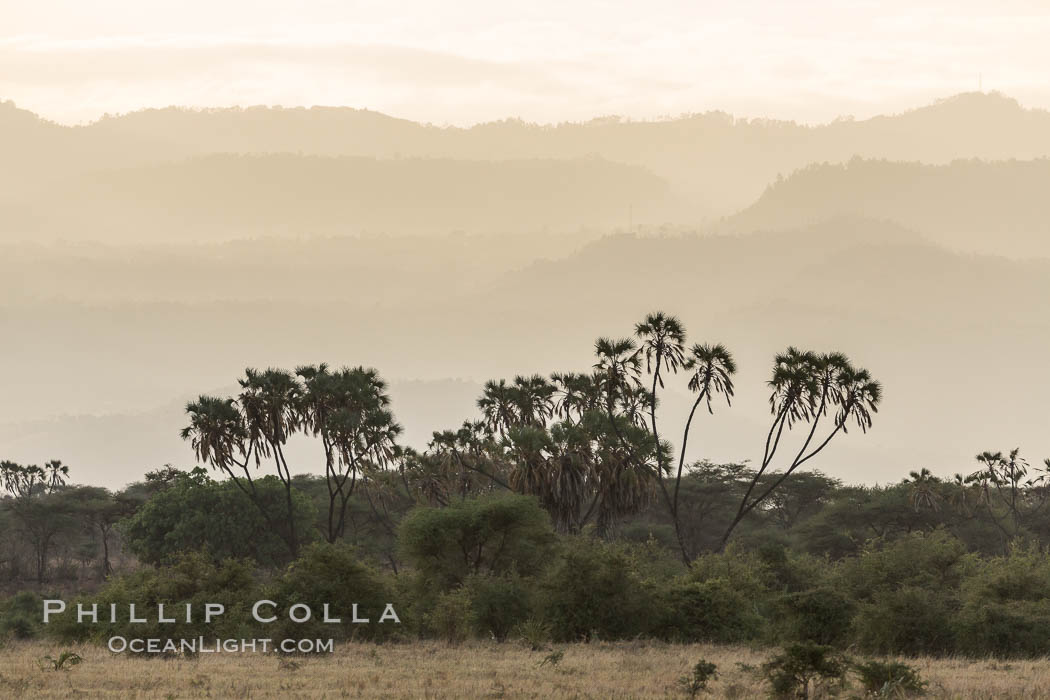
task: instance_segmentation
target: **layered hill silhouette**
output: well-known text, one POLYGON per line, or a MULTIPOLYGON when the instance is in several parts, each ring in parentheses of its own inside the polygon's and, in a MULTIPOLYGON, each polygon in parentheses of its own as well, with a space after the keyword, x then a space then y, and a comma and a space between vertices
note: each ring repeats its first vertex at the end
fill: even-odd
MULTIPOLYGON (((634 122, 613 117, 579 123, 540 125, 511 120, 481 124, 470 128, 440 127, 398 119, 370 111, 342 108, 151 109, 71 127, 48 122, 9 103, 0 104, 0 147, 6 155, 0 166, 0 182, 8 191, 36 196, 38 205, 57 207, 62 193, 78 188, 76 176, 120 169, 125 175, 107 175, 118 188, 122 177, 159 189, 175 175, 158 165, 191 161, 177 168, 190 172, 199 158, 219 153, 272 154, 388 159, 422 158, 446 161, 573 161, 592 156, 645 169, 666 182, 679 208, 660 210, 646 220, 698 222, 731 214, 751 204, 770 183, 812 163, 847 161, 854 157, 944 164, 962 158, 1025 160, 1050 156, 1050 112, 1022 108, 1016 101, 995 93, 966 93, 908 112, 862 120, 843 119, 817 126, 762 119, 740 119, 719 111, 659 121, 634 122), (51 199, 40 192, 65 179, 51 199)), ((437 178, 454 184, 462 169, 474 166, 451 166, 437 178)), ((647 192, 640 190, 634 198, 640 220, 647 213, 647 192)), ((554 181, 580 175, 579 166, 569 164, 554 181)), ((559 221, 556 207, 549 219, 568 229, 576 220, 559 221)), ((261 162, 260 180, 274 179, 261 162)), ((465 229, 472 221, 465 216, 457 226, 465 229)), ((476 200, 482 203, 489 192, 481 189, 476 200)), ((468 175, 463 189, 474 184, 468 175)), ((386 212, 378 206, 375 217, 386 212)))
POLYGON ((0 199, 6 231, 26 237, 39 235, 76 240, 141 241, 215 240, 268 235, 317 235, 365 232, 446 232, 460 229, 504 232, 626 224, 634 213, 654 215, 674 207, 665 182, 643 168, 609 162, 602 159, 485 161, 304 156, 216 154, 176 162, 92 172, 51 182, 33 192, 14 192, 0 199))
MULTIPOLYGON (((790 345, 845 352, 886 384, 886 400, 872 436, 838 448, 825 470, 852 480, 879 481, 925 465, 943 474, 966 470, 975 452, 1022 444, 1033 454, 1048 453, 1042 386, 1050 385, 1044 350, 1050 343, 1047 183, 1050 179, 1050 116, 998 95, 968 94, 898 115, 812 126, 708 114, 651 122, 610 119, 548 127, 509 120, 465 129, 436 127, 349 109, 147 110, 71 128, 48 122, 6 103, 0 107, 0 336, 10 340, 0 349, 0 454, 31 463, 56 455, 81 468, 86 481, 116 485, 162 460, 186 466, 190 454, 171 432, 178 398, 230 384, 246 368, 320 362, 373 365, 395 383, 423 380, 393 411, 405 414, 414 441, 467 419, 472 388, 488 378, 590 368, 595 337, 627 335, 644 313, 659 309, 682 316, 694 341, 726 343, 742 367, 733 409, 700 428, 692 456, 734 461, 756 456, 768 411, 765 383, 772 355, 790 345), (629 225, 646 235, 604 235, 629 225), (52 444, 68 454, 41 455, 52 444)), ((672 413, 688 405, 671 389, 664 399, 672 413)))
POLYGON ((563 257, 584 243, 602 236, 598 231, 574 233, 407 235, 396 236, 372 235, 301 239, 276 237, 194 245, 169 244, 103 245, 94 243, 28 244, 0 244, 0 297, 4 304, 70 302, 98 305, 138 303, 202 303, 220 301, 271 301, 338 302, 369 307, 391 307, 473 292, 538 259, 563 257))
POLYGON ((850 215, 890 219, 953 248, 1017 256, 1050 256, 1050 159, 1043 160, 986 162, 979 160, 957 161, 944 165, 854 159, 845 164, 821 164, 808 166, 771 185, 757 202, 728 220, 730 230, 747 231, 803 226, 839 216, 850 215))

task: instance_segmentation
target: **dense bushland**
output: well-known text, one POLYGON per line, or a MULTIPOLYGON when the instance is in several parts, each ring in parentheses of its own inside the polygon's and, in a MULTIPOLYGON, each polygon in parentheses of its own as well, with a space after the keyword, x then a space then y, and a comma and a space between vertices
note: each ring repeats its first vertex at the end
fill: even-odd
POLYGON ((0 606, 0 630, 6 637, 27 638, 46 635, 66 641, 103 640, 113 635, 166 638, 204 637, 309 636, 386 640, 436 638, 455 643, 474 637, 542 643, 649 638, 680 642, 743 642, 774 645, 801 643, 847 647, 873 654, 956 654, 1011 657, 1045 655, 1050 647, 1050 610, 1045 593, 1050 583, 1050 556, 1037 545, 1019 545, 1003 556, 968 552, 963 542, 942 527, 869 540, 854 554, 844 557, 816 556, 786 541, 736 542, 722 552, 703 555, 688 567, 656 540, 640 543, 598 537, 593 533, 558 535, 534 497, 507 494, 468 499, 447 508, 418 506, 405 517, 397 534, 403 564, 397 574, 346 543, 313 543, 286 567, 266 567, 247 559, 221 559, 203 552, 187 552, 159 565, 144 565, 109 578, 98 590, 70 601, 69 611, 41 625, 41 595, 21 592, 0 606), (252 603, 272 599, 279 621, 265 629, 249 618, 252 603), (129 601, 151 620, 145 624, 105 621, 110 603, 117 603, 123 618, 129 601), (76 603, 99 604, 101 624, 77 624, 73 611, 76 603), (283 613, 294 603, 309 604, 315 615, 308 623, 291 623, 283 613), (205 624, 200 612, 205 602, 222 603, 227 611, 216 622, 205 624), (395 607, 401 624, 373 624, 387 602, 395 607), (175 624, 158 624, 154 615, 158 603, 178 612, 175 624), (354 603, 373 619, 371 624, 345 624, 354 603), (325 624, 319 618, 324 603, 344 619, 344 624, 325 624), (197 611, 191 624, 180 619, 186 602, 197 611))
POLYGON ((0 582, 15 596, 1 607, 0 634, 19 637, 38 635, 37 595, 80 597, 84 603, 156 605, 220 602, 230 610, 217 628, 194 621, 124 629, 118 621, 86 627, 61 619, 45 631, 68 639, 101 638, 116 631, 172 637, 207 635, 236 637, 253 627, 244 606, 260 598, 282 605, 330 606, 344 617, 355 603, 374 617, 391 603, 401 624, 329 624, 279 619, 273 632, 367 638, 522 639, 535 648, 551 642, 649 637, 663 640, 849 646, 875 653, 1031 656, 1050 653, 1050 509, 1049 462, 1032 467, 1018 451, 980 454, 972 470, 946 481, 921 468, 894 485, 849 487, 811 468, 827 447, 871 429, 883 393, 879 383, 843 355, 790 348, 774 357, 769 386, 770 423, 758 442, 762 457, 756 464, 686 463, 685 446, 697 443, 702 416, 733 400, 736 363, 722 344, 689 344, 679 319, 654 312, 637 325, 632 338, 596 340, 592 370, 487 382, 478 403, 481 418, 437 433, 423 452, 402 445, 385 383, 374 369, 319 366, 246 371, 233 398, 203 396, 188 405, 183 436, 202 466, 186 472, 165 466, 119 492, 69 484, 69 468, 56 460, 39 467, 0 462, 0 582), (695 403, 683 425, 667 425, 659 409, 661 390, 680 373, 695 403), (295 474, 286 446, 293 435, 320 443, 318 475, 295 474), (661 434, 681 434, 679 454, 661 434))

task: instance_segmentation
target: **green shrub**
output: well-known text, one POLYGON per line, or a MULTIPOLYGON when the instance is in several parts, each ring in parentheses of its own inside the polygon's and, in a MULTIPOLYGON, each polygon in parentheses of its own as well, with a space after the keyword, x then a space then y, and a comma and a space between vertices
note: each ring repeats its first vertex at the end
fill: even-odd
POLYGON ((503 575, 513 571, 524 576, 530 576, 542 570, 550 559, 556 542, 548 515, 532 497, 505 494, 498 496, 458 501, 445 508, 417 507, 407 514, 399 527, 398 543, 407 561, 418 573, 427 587, 446 591, 463 584, 470 575, 486 574, 503 575))
POLYGON ((515 633, 522 643, 533 651, 539 651, 546 648, 551 639, 551 630, 549 625, 537 619, 530 618, 519 624, 515 629, 515 633))
POLYGON ((904 654, 908 655, 935 654, 950 651, 955 643, 951 620, 955 612, 955 599, 951 594, 934 589, 907 586, 897 590, 884 590, 877 592, 871 602, 860 604, 853 625, 858 645, 865 650, 879 654, 904 654))
POLYGON ((716 578, 700 581, 685 578, 672 585, 669 591, 666 604, 661 606, 671 618, 665 620, 660 632, 661 636, 682 641, 700 641, 730 643, 757 639, 763 632, 765 620, 758 610, 755 599, 735 585, 734 581, 726 578, 716 578))
POLYGON ((1014 657, 1038 657, 1050 654, 1050 600, 1038 601, 1019 601, 968 603, 953 620, 958 639, 958 649, 964 653, 977 656, 1014 657))
POLYGON ((475 625, 472 603, 470 593, 464 586, 452 591, 441 594, 437 599, 436 603, 426 617, 427 626, 431 632, 451 645, 458 645, 467 639, 475 625))
POLYGON ((708 682, 717 677, 717 666, 713 663, 709 662, 704 659, 700 659, 694 666, 690 675, 679 678, 679 684, 690 698, 694 698, 701 692, 706 691, 708 682))
POLYGON ((15 639, 22 640, 33 639, 36 635, 37 627, 33 619, 21 613, 5 616, 3 620, 0 620, 0 636, 9 636, 15 639))
POLYGON ((113 578, 95 594, 70 601, 65 612, 54 616, 46 627, 47 634, 64 641, 103 641, 112 636, 174 640, 203 637, 207 640, 219 638, 239 638, 256 636, 251 623, 251 606, 258 597, 259 590, 253 581, 253 565, 243 560, 227 560, 217 565, 210 557, 200 553, 182 555, 172 565, 160 567, 144 567, 130 574, 113 578), (78 623, 76 612, 78 602, 89 608, 93 603, 99 606, 98 624, 78 623), (225 606, 225 612, 207 625, 204 620, 204 603, 217 603, 225 606), (175 617, 175 623, 160 623, 157 619, 157 604, 165 604, 165 615, 175 617), (129 623, 128 606, 133 603, 136 607, 136 615, 147 617, 146 623, 129 623), (116 603, 119 621, 112 623, 106 613, 116 603), (192 605, 193 617, 191 622, 185 622, 184 612, 186 603, 192 605))
POLYGON ((783 639, 790 641, 805 641, 828 645, 842 644, 848 637, 855 612, 855 606, 852 600, 841 591, 828 587, 781 595, 775 606, 777 634, 783 639))
MULTIPOLYGON (((179 473, 170 486, 156 493, 131 517, 119 525, 129 550, 145 563, 157 565, 168 563, 184 552, 208 552, 216 563, 228 558, 249 558, 264 566, 282 565, 291 559, 287 544, 269 525, 263 511, 231 481, 215 481, 201 468, 189 473, 179 473)), ((258 496, 272 523, 285 523, 287 515, 284 487, 275 476, 270 475, 254 481, 258 496)), ((307 496, 299 491, 293 491, 293 505, 296 521, 300 526, 299 538, 302 542, 313 532, 302 526, 314 521, 316 509, 307 496)))
POLYGON ((810 643, 796 643, 786 646, 782 653, 764 664, 761 669, 771 687, 774 696, 780 698, 809 698, 811 691, 844 681, 848 664, 848 660, 828 646, 810 643))
POLYGON ((271 599, 277 603, 277 611, 284 610, 295 604, 307 604, 312 612, 311 620, 297 624, 283 615, 275 625, 276 631, 288 638, 304 638, 383 639, 400 634, 400 624, 391 620, 380 622, 388 603, 394 604, 394 609, 400 618, 391 588, 385 577, 364 562, 354 549, 344 544, 316 543, 307 547, 272 586, 271 599), (322 613, 327 603, 332 617, 341 619, 341 623, 324 623, 322 613), (369 623, 352 623, 355 608, 360 619, 368 618, 369 623))
POLYGON ((953 649, 954 635, 951 620, 960 608, 960 585, 975 570, 976 560, 966 553, 963 544, 943 530, 927 534, 917 533, 892 542, 872 542, 858 557, 840 562, 836 579, 840 589, 857 601, 857 613, 853 622, 854 639, 865 650, 880 654, 936 654, 953 649))
POLYGON ((34 592, 22 591, 0 604, 0 638, 7 637, 22 640, 35 638, 42 628, 42 598, 34 592))
POLYGON ((1046 599, 1050 586, 1050 558, 1038 549, 1018 547, 1008 556, 985 560, 963 584, 963 607, 954 620, 960 652, 975 655, 991 655, 1001 657, 1032 657, 1050 654, 1050 600, 1046 599))
POLYGON ((625 547, 588 538, 574 538, 567 541, 562 556, 558 558, 541 584, 539 596, 543 619, 551 628, 555 641, 590 640, 596 635, 604 640, 630 638, 649 632, 654 618, 655 588, 645 584, 637 572, 625 547))
POLYGON ((905 587, 920 588, 944 592, 957 590, 964 578, 973 570, 975 559, 965 553, 965 545, 945 531, 939 530, 927 535, 916 533, 889 543, 874 541, 857 557, 844 560, 839 567, 838 584, 856 600, 870 600, 877 592, 905 587))
POLYGON ((855 664, 854 668, 866 693, 880 697, 899 697, 925 694, 927 682, 923 681, 917 670, 904 662, 871 660, 864 663, 855 664))
POLYGON ((529 592, 523 581, 518 576, 477 576, 468 579, 467 586, 471 600, 472 616, 479 633, 485 636, 489 635, 497 641, 504 642, 512 630, 524 621, 530 613, 529 592))
POLYGON ((698 558, 688 573, 675 579, 663 586, 664 595, 660 601, 654 619, 657 623, 653 630, 654 635, 667 639, 683 641, 737 642, 757 639, 765 634, 766 620, 763 610, 769 599, 768 583, 772 581, 772 575, 767 565, 752 552, 733 550, 723 554, 709 555, 698 558))
POLYGON ((723 553, 703 555, 694 560, 688 572, 689 579, 696 581, 704 581, 719 578, 728 579, 743 592, 757 598, 764 598, 772 587, 777 585, 777 575, 771 571, 767 561, 763 560, 756 552, 744 550, 732 546, 723 553))

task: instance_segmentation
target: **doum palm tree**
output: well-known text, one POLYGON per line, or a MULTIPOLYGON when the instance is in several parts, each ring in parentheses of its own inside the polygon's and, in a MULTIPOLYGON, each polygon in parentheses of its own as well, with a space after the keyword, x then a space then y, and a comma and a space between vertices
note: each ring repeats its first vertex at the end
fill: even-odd
MULTIPOLYGON (((659 445, 660 440, 657 419, 657 389, 664 387, 663 370, 675 374, 684 362, 685 329, 677 317, 660 312, 655 312, 647 315, 643 321, 635 325, 635 335, 641 343, 640 351, 646 361, 646 370, 652 377, 649 405, 650 425, 654 442, 659 445)), ((663 451, 657 450, 657 467, 660 489, 671 517, 683 560, 688 564, 689 558, 681 535, 679 521, 674 503, 664 483, 664 477, 670 470, 670 466, 664 462, 661 456, 663 451)))
POLYGON ((487 425, 492 432, 504 435, 509 428, 517 422, 514 388, 507 385, 505 380, 485 382, 482 397, 478 399, 477 405, 482 412, 487 425))
POLYGON ((610 413, 614 410, 617 403, 630 388, 638 383, 641 370, 641 361, 636 344, 630 338, 614 339, 602 337, 595 342, 595 354, 598 360, 593 366, 598 391, 610 413))
POLYGON ((908 500, 913 509, 917 512, 923 509, 934 511, 939 511, 939 496, 937 492, 937 486, 941 481, 930 470, 925 467, 918 471, 911 471, 908 478, 903 479, 902 483, 910 485, 908 500))
POLYGON ((45 465, 43 469, 44 475, 44 482, 46 486, 47 493, 53 493, 56 489, 65 485, 68 479, 70 469, 59 460, 49 460, 45 465))
MULTIPOLYGON (((672 497, 672 515, 677 533, 680 531, 679 518, 679 497, 690 430, 695 414, 701 403, 705 401, 709 413, 713 414, 712 400, 716 396, 722 395, 726 398, 727 405, 731 405, 734 389, 732 377, 736 371, 736 364, 730 352, 723 345, 694 344, 683 366, 690 374, 688 389, 697 394, 685 424, 672 497)), ((692 559, 680 534, 679 542, 683 555, 688 562, 692 559)))
MULTIPOLYGON (((202 395, 195 401, 187 404, 186 410, 191 423, 181 431, 181 438, 189 441, 197 459, 223 472, 255 505, 271 530, 279 535, 285 542, 293 556, 297 549, 290 528, 282 527, 272 519, 270 511, 260 499, 252 475, 251 462, 255 456, 256 444, 249 437, 249 431, 244 417, 236 401, 231 398, 221 398, 202 395)), ((255 469, 259 468, 260 461, 256 460, 255 469)))
POLYGON ((723 534, 718 548, 723 549, 733 531, 741 521, 783 483, 793 472, 818 454, 840 433, 847 433, 849 424, 854 422, 864 433, 871 427, 873 415, 877 410, 882 394, 881 386, 866 369, 855 369, 842 353, 819 354, 790 347, 775 358, 770 387, 770 409, 774 417, 766 439, 762 463, 751 479, 735 516, 723 534), (801 446, 782 474, 757 495, 753 494, 763 474, 767 471, 785 436, 796 424, 807 425, 809 429, 801 446), (814 442, 819 427, 827 416, 832 416, 832 426, 824 438, 814 442))
POLYGON ((253 449, 257 466, 263 458, 273 459, 278 477, 284 487, 289 535, 289 544, 293 556, 297 556, 299 544, 294 514, 292 476, 285 452, 285 447, 289 438, 300 427, 297 409, 300 400, 301 388, 295 377, 287 371, 271 368, 261 371, 248 368, 245 372, 245 377, 238 381, 242 391, 237 399, 243 414, 249 442, 253 449))
MULTIPOLYGON (((677 317, 661 312, 653 312, 635 326, 635 334, 641 344, 636 346, 632 340, 613 341, 606 338, 599 339, 595 346, 599 361, 595 366, 596 374, 605 385, 609 417, 613 418, 613 407, 619 399, 623 415, 631 420, 642 413, 647 420, 638 422, 640 428, 647 422, 656 465, 654 472, 674 529, 683 561, 688 565, 691 561, 691 555, 682 534, 679 512, 679 496, 690 429, 697 409, 702 402, 706 401, 709 412, 713 412, 712 399, 721 393, 730 403, 734 391, 732 377, 736 370, 735 362, 724 346, 695 344, 686 355, 684 326, 677 317), (660 437, 657 409, 659 404, 658 391, 665 387, 665 373, 677 373, 681 368, 690 372, 688 388, 697 395, 683 431, 683 441, 673 492, 669 492, 663 479, 671 473, 671 448, 660 437), (650 390, 640 386, 641 358, 651 378, 650 390)), ((630 448, 630 443, 620 435, 622 445, 638 466, 645 464, 630 448)), ((614 419, 611 426, 616 430, 617 424, 614 419)))
POLYGON ((297 368, 296 374, 303 381, 295 399, 294 409, 300 429, 321 439, 325 457, 325 472, 329 501, 326 537, 330 543, 344 535, 348 505, 360 478, 368 476, 377 467, 384 467, 392 460, 397 449, 396 442, 401 430, 389 409, 390 401, 385 384, 376 370, 357 367, 331 372, 325 364, 297 368))

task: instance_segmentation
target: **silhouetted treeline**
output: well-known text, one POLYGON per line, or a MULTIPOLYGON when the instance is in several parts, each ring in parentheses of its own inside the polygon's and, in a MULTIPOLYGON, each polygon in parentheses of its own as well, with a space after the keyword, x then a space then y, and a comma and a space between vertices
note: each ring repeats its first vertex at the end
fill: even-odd
MULTIPOLYGON (((278 567, 291 560, 286 548, 249 501, 228 481, 216 481, 200 468, 188 473, 166 467, 116 493, 97 487, 61 484, 51 488, 38 483, 30 497, 7 494, 0 502, 0 574, 4 588, 92 589, 111 571, 128 572, 143 564, 161 564, 186 551, 202 551, 214 559, 247 558, 264 567, 278 567)), ((992 454, 969 466, 960 478, 940 479, 923 470, 886 486, 846 485, 819 472, 801 472, 786 480, 770 499, 746 518, 732 540, 739 549, 775 549, 839 561, 911 536, 928 537, 940 530, 964 551, 983 556, 1001 556, 1020 549, 1050 547, 1050 491, 1040 478, 1046 470, 1023 463, 1021 454, 992 454)), ((398 474, 363 480, 348 505, 346 530, 337 540, 350 544, 379 566, 396 572, 404 563, 395 533, 406 515, 422 503, 438 503, 421 482, 409 491, 398 474)), ((714 551, 755 471, 744 464, 694 463, 683 479, 680 516, 683 536, 691 552, 714 551)), ((660 503, 653 503, 635 514, 614 519, 603 534, 606 541, 644 544, 673 553, 677 547, 671 521, 660 503)), ((303 542, 325 539, 328 498, 322 476, 295 476, 296 514, 304 520, 303 542)), ((283 518, 283 497, 275 476, 257 481, 273 518, 283 518)), ((492 485, 459 493, 454 502, 509 490, 492 485)), ((773 471, 759 479, 759 487, 775 481, 782 474, 773 471)), ((593 522, 580 536, 595 531, 593 522)))

